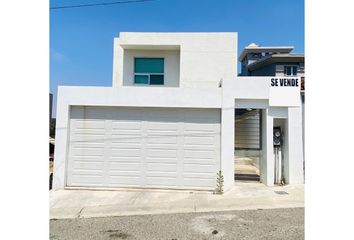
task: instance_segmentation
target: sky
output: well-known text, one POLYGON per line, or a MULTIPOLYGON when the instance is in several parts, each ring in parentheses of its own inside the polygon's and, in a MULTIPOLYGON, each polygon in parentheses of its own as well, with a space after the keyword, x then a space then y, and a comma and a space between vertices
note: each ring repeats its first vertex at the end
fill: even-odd
MULTIPOLYGON (((111 86, 112 82, 113 58, 113 38, 119 36, 119 32, 238 32, 238 56, 244 47, 251 43, 265 46, 270 45, 289 45, 294 46, 293 53, 304 53, 304 0, 157 0, 153 1, 90 7, 50 10, 50 91, 53 95, 55 110, 57 87, 61 85, 82 86, 111 86)), ((96 3, 117 2, 114 0, 50 0, 50 7, 96 3)))

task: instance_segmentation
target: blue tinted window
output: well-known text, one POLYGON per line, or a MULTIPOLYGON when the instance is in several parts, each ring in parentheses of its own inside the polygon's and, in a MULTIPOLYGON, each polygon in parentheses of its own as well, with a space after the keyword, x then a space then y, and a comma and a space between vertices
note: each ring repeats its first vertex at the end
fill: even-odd
POLYGON ((297 66, 284 66, 284 74, 287 76, 296 76, 297 74, 297 66))
POLYGON ((162 58, 135 58, 134 63, 134 67, 135 73, 164 73, 164 59, 162 58))
POLYGON ((297 66, 294 66, 293 69, 293 74, 292 75, 296 76, 297 74, 297 66))
POLYGON ((162 75, 150 75, 150 85, 163 85, 164 83, 164 76, 162 75))
POLYGON ((291 74, 291 67, 289 66, 285 66, 285 70, 284 68, 285 72, 285 74, 288 76, 292 75, 291 74))
POLYGON ((149 84, 149 76, 147 75, 135 75, 134 78, 134 83, 137 84, 149 84))

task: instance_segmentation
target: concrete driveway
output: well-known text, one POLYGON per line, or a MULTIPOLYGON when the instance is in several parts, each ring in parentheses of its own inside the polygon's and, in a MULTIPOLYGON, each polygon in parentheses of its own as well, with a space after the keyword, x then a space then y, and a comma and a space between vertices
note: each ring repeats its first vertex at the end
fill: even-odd
POLYGON ((268 187, 260 183, 237 182, 232 189, 222 195, 215 195, 211 192, 195 191, 159 190, 124 189, 107 191, 101 190, 64 190, 50 191, 50 219, 75 218, 103 217, 112 216, 122 216, 152 214, 173 213, 203 212, 216 211, 236 210, 259 209, 287 208, 304 207, 304 185, 296 185, 268 187))

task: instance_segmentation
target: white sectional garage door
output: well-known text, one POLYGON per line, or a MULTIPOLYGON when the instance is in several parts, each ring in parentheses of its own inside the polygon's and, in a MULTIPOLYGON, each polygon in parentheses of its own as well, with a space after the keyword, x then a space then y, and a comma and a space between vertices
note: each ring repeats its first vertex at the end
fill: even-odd
POLYGON ((220 167, 220 109, 182 109, 148 108, 98 107, 78 107, 71 107, 70 132, 67 175, 67 186, 90 187, 130 187, 153 188, 204 189, 215 189, 216 174, 220 167))

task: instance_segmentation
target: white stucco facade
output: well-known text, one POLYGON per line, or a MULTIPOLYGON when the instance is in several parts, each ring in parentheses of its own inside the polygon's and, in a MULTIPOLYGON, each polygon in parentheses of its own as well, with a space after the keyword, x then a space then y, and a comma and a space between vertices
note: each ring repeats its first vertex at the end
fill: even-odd
POLYGON ((217 88, 219 83, 222 78, 231 78, 237 75, 236 63, 237 41, 237 33, 136 33, 122 32, 119 38, 114 38, 113 80, 112 87, 118 87, 132 85, 132 66, 133 62, 128 60, 134 57, 142 56, 157 57, 165 57, 166 61, 166 86, 176 87, 217 88))
MULTIPOLYGON (((237 47, 237 33, 122 33, 114 41, 113 77, 112 87, 58 87, 55 163, 54 168, 53 188, 58 189, 68 187, 67 180, 70 143, 70 131, 71 107, 78 106, 113 107, 119 116, 120 107, 127 107, 139 109, 151 108, 160 109, 182 109, 186 110, 201 109, 219 112, 217 138, 219 142, 214 143, 221 146, 216 159, 215 176, 220 169, 224 176, 224 184, 225 190, 230 189, 234 184, 234 128, 235 108, 257 108, 262 109, 262 134, 261 182, 272 187, 274 182, 273 127, 280 121, 285 129, 286 137, 285 177, 288 184, 303 182, 303 162, 300 90, 299 86, 272 86, 272 77, 236 77, 237 67, 236 61, 237 47), (161 86, 137 86, 133 84, 133 57, 161 57, 165 59, 165 84, 161 86)), ((176 177, 182 180, 176 184, 175 188, 184 188, 183 178, 188 179, 191 173, 203 180, 206 176, 203 172, 206 163, 194 156, 193 162, 177 163, 171 162, 167 164, 175 164, 181 173, 176 177), (197 169, 187 173, 183 171, 186 164, 193 165, 197 169)), ((197 154, 203 155, 203 146, 196 150, 195 145, 188 145, 179 138, 177 143, 185 148, 176 152, 180 159, 191 149, 197 154)), ((197 131, 204 122, 198 120, 193 120, 187 124, 197 131)), ((201 188, 210 190, 215 188, 214 184, 186 187, 197 189, 201 188)), ((163 128, 176 124, 169 119, 164 122, 163 128)), ((110 163, 104 160, 105 171, 109 171, 110 163)), ((145 161, 140 161, 144 167, 148 169, 150 163, 145 161)), ((176 125, 179 133, 183 133, 183 125, 176 125)), ((201 138, 200 143, 207 142, 207 137, 201 138)), ((163 181, 164 172, 158 176, 163 181)), ((150 158, 143 153, 143 158, 150 158)))

